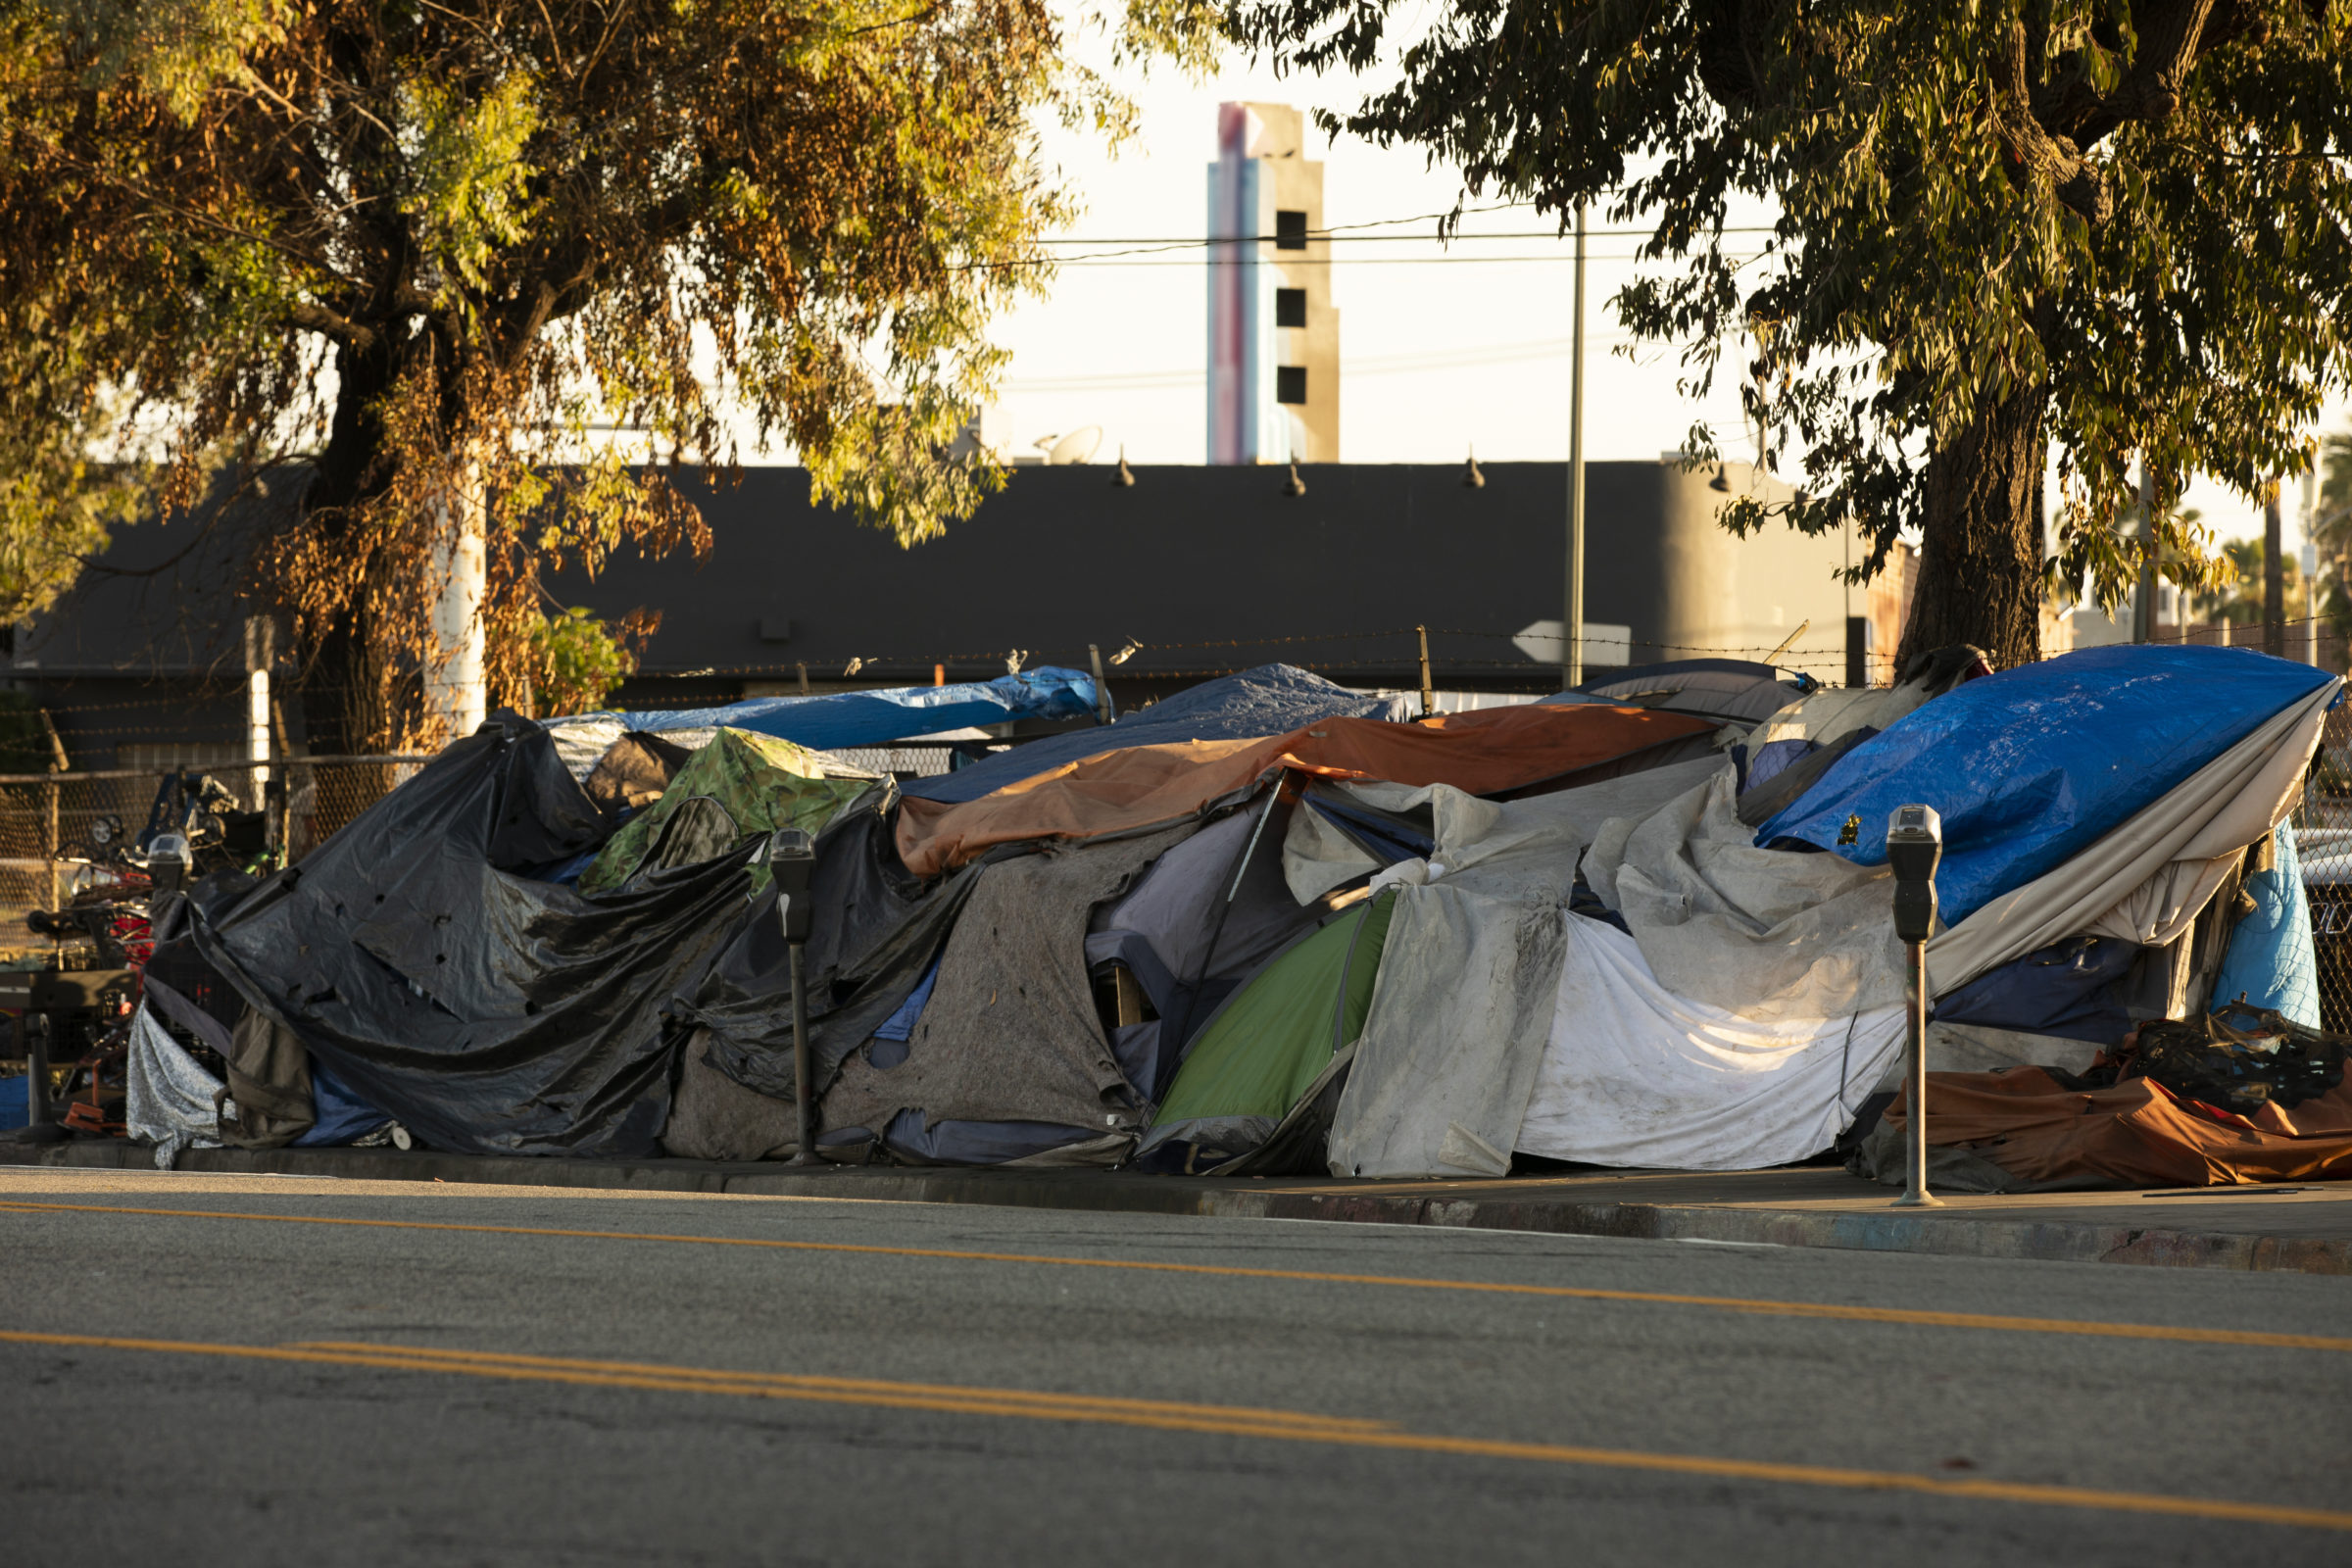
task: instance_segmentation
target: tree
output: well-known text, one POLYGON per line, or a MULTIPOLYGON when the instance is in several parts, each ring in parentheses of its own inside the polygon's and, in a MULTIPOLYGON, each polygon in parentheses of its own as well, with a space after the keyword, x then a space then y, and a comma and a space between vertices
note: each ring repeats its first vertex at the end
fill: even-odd
MULTIPOLYGON (((1692 394, 1709 388, 1728 339, 1746 338, 1742 402, 1769 432, 1767 463, 1796 466, 1801 499, 1783 507, 1746 499, 1725 520, 1745 533, 1777 514, 1809 533, 1856 523, 1874 546, 1855 574, 1875 575, 1901 531, 1920 531, 1920 578, 1902 653, 1969 640, 2010 664, 2036 657, 2043 539, 2037 501, 2051 446, 2058 449, 2060 569, 2112 608, 2137 575, 2132 459, 2149 462, 2161 515, 2200 468, 2251 496, 2271 475, 2297 469, 2328 380, 2352 369, 2352 11, 2340 0, 1451 0, 1400 50, 1397 78, 1324 127, 1419 145, 1462 170, 1468 192, 1521 199, 1562 216, 1598 201, 1613 223, 1648 216, 1644 258, 1673 265, 1619 293, 1615 306, 1637 338, 1681 340, 1692 394), (1740 202, 1768 203, 1777 216, 1752 256, 1739 254, 1731 217, 1740 202)), ((1234 29, 1288 67, 1374 69, 1390 42, 1394 0, 1235 0, 1234 29)), ((2207 562, 2169 548, 2184 586, 2199 586, 2207 562)), ((1700 461, 1715 455, 1703 425, 1687 442, 1700 461)))
MULTIPOLYGON (((1043 275, 1037 236, 1070 210, 1035 164, 1031 116, 1045 110, 1118 130, 1120 103, 1063 61, 1061 28, 1039 0, 0 0, 0 370, 42 369, 7 392, 4 457, 60 477, 135 430, 158 446, 153 496, 170 513, 218 482, 300 456, 315 467, 298 523, 269 538, 256 569, 291 612, 312 671, 306 706, 324 746, 353 750, 432 741, 418 693, 453 647, 432 625, 475 551, 487 556, 486 624, 492 689, 505 701, 528 694, 545 565, 598 561, 626 541, 655 551, 705 543, 701 517, 669 480, 679 465, 733 466, 728 408, 796 447, 819 495, 910 543, 936 533, 1003 480, 986 457, 950 458, 948 441, 993 385, 1004 357, 985 340, 990 314, 1043 275), (635 451, 591 426, 640 431, 635 451)), ((42 544, 48 564, 85 554, 123 483, 0 493, 0 527, 42 544)), ((1203 50, 1196 0, 1132 0, 1117 24, 1120 57, 1203 50)))

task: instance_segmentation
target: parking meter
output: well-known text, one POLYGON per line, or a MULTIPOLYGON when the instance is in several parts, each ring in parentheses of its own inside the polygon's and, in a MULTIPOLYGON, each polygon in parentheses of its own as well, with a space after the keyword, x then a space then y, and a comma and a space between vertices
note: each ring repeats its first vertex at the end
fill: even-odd
POLYGON ((191 869, 192 857, 187 839, 178 833, 165 833, 155 836, 148 853, 152 890, 158 895, 181 891, 191 869))
POLYGON ((808 833, 797 829, 779 829, 771 834, 766 858, 779 894, 779 915, 787 943, 804 945, 811 933, 813 912, 808 898, 814 865, 814 849, 808 833))
POLYGON ((1886 838, 1887 858, 1896 879, 1894 921, 1897 937, 1908 944, 1924 943, 1931 937, 1937 909, 1935 878, 1941 856, 1940 820, 1937 812, 1926 806, 1903 806, 1891 814, 1886 838))
POLYGON ((1934 880, 1942 851, 1939 814, 1924 804, 1899 807, 1889 818, 1886 840, 1888 862, 1896 877, 1892 914, 1896 935, 1904 943, 1908 1036, 1905 1083, 1906 1190, 1895 1206, 1941 1206, 1927 1191, 1925 1030, 1927 1022, 1928 988, 1924 948, 1933 933, 1938 907, 1934 880))
POLYGON ((809 891, 815 860, 812 843, 805 831, 781 828, 771 834, 765 856, 778 893, 778 915, 787 945, 790 970, 797 1142, 791 1164, 815 1164, 811 1071, 807 1022, 805 948, 814 922, 809 891))

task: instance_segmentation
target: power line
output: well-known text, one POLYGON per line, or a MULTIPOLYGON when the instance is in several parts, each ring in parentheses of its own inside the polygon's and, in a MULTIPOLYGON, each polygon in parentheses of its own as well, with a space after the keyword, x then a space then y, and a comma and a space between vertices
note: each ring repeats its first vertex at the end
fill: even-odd
MULTIPOLYGON (((1162 269, 1177 268, 1197 270, 1203 266, 1243 265, 1211 258, 1175 261, 1128 261, 1079 257, 1066 259, 1045 258, 971 264, 967 270, 1006 270, 1029 267, 1052 267, 1058 270, 1094 268, 1162 269)), ((1352 259, 1341 264, 1349 269, 1386 266, 1479 265, 1549 264, 1573 260, 1564 253, 1497 257, 1482 256, 1376 257, 1352 259)), ((1588 253, 1588 262, 1631 262, 1650 260, 1636 253, 1594 255, 1588 253)), ((1755 260, 1764 253, 1732 254, 1725 259, 1741 263, 1755 260)), ((1297 260, 1272 265, 1300 265, 1297 260)))
MULTIPOLYGON (((1446 235, 1347 233, 1329 229, 1307 231, 1308 243, 1374 243, 1422 242, 1450 244, 1461 241, 1507 239, 1565 239, 1573 237, 1573 230, 1456 232, 1446 235)), ((1174 236, 1144 237, 1046 238, 1036 243, 1049 245, 1124 245, 1183 248, 1279 242, 1276 234, 1194 237, 1174 236)), ((1587 237, 1650 237, 1650 229, 1587 229, 1587 237)), ((1729 226, 1706 233, 1777 233, 1774 225, 1729 226)))

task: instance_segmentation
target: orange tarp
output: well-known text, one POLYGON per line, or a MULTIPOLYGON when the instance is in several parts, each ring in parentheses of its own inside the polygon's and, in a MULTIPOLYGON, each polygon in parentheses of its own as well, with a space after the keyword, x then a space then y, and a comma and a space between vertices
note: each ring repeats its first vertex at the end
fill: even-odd
MULTIPOLYGON (((2126 1079, 2108 1088, 2073 1092, 2040 1068, 2025 1067, 1990 1073, 1931 1073, 1927 1095, 1929 1143, 1939 1146, 1970 1145, 1972 1152, 2035 1186, 2081 1188, 2090 1185, 2186 1187, 2352 1178, 2352 1081, 2286 1110, 2268 1104, 2250 1116, 2192 1106, 2147 1077, 2126 1079)), ((1900 1097, 1886 1112, 1886 1124, 1899 1131, 1904 1123, 1900 1097)))
POLYGON ((1402 723, 1336 717, 1276 737, 1134 747, 1098 754, 962 804, 905 799, 897 827, 897 846, 909 871, 925 877, 958 866, 1000 844, 1048 838, 1083 839, 1175 823, 1244 791, 1271 770, 1287 768, 1342 779, 1382 780, 1416 786, 1442 783, 1481 796, 1538 784, 1714 727, 1710 721, 1681 713, 1598 705, 1525 705, 1402 723))

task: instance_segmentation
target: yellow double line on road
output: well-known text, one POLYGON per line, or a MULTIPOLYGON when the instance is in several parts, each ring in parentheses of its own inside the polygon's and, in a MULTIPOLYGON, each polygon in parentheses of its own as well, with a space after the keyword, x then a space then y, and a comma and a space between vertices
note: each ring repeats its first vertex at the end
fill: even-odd
POLYGON ((785 1374, 347 1342, 319 1342, 269 1347, 118 1337, 0 1331, 0 1344, 154 1352, 453 1375, 504 1381, 766 1398, 855 1406, 1115 1426, 1398 1451, 1657 1473, 1689 1477, 2044 1505, 2240 1523, 2278 1525, 2352 1533, 2352 1512, 2045 1485, 1406 1432, 1391 1423, 1257 1408, 1001 1389, 785 1374))
POLYGON ((1756 1315, 2337 1352, 2352 1352, 2352 1338, 2246 1330, 2120 1323, 1605 1289, 1264 1268, 1242 1266, 801 1241, 300 1215, 266 1214, 0 1200, 0 1212, 78 1212, 231 1221, 684 1245, 1110 1270, 1694 1307, 1756 1315))

